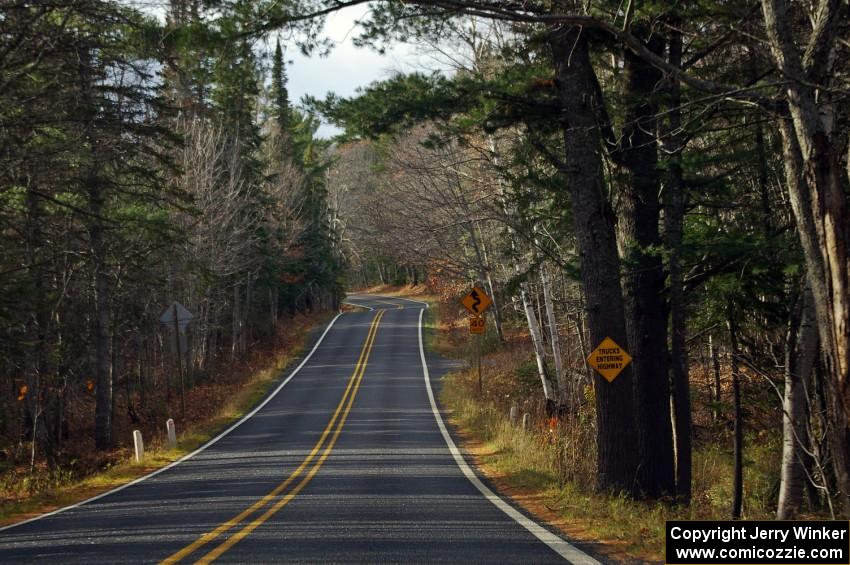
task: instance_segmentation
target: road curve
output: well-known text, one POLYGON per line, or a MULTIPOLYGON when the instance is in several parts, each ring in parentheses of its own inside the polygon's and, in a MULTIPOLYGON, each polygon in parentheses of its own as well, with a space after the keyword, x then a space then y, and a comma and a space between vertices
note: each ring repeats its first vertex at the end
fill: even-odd
POLYGON ((526 517, 497 496, 470 469, 447 433, 431 393, 440 361, 428 359, 433 372, 429 375, 421 342, 422 303, 391 297, 352 295, 346 300, 366 310, 339 315, 327 328, 307 358, 261 408, 202 449, 169 468, 106 495, 36 520, 0 529, 0 563, 279 563, 537 563, 572 562, 592 565, 598 561, 526 517))

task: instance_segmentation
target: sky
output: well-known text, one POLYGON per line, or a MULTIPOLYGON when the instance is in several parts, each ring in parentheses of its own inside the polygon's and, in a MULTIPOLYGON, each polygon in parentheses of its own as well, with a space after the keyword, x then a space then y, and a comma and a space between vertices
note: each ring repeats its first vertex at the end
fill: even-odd
MULTIPOLYGON (((342 9, 329 15, 325 21, 324 36, 330 39, 334 46, 327 57, 304 57, 293 41, 288 44, 281 40, 281 47, 286 48, 285 60, 290 61, 286 69, 289 80, 289 100, 297 106, 305 94, 323 99, 330 91, 342 96, 352 96, 360 86, 366 86, 375 81, 387 78, 395 72, 404 72, 441 67, 431 58, 421 54, 421 50, 411 45, 398 44, 382 55, 371 49, 355 47, 351 40, 358 32, 355 21, 364 17, 370 8, 367 4, 342 9)), ((164 21, 168 3, 164 0, 123 0, 164 21)), ((341 131, 329 124, 323 124, 317 133, 321 137, 332 137, 341 131)), ((272 33, 266 39, 265 48, 272 50, 276 35, 272 33)))
MULTIPOLYGON (((289 98, 292 103, 298 105, 305 94, 323 99, 330 91, 342 96, 352 96, 357 88, 388 77, 395 72, 407 72, 433 66, 434 62, 417 53, 417 49, 410 45, 397 45, 382 55, 368 48, 356 48, 351 39, 358 34, 355 21, 364 17, 369 8, 366 4, 343 9, 327 16, 323 33, 335 44, 328 57, 304 57, 294 43, 281 43, 286 49, 285 59, 292 62, 286 66, 289 79, 289 98)), ((168 2, 164 0, 123 0, 164 20, 168 2)), ((329 124, 323 124, 317 135, 323 137, 331 137, 340 131, 329 124)), ((276 35, 272 34, 267 38, 266 48, 273 48, 276 35)))
MULTIPOLYGON (((347 8, 330 15, 325 24, 325 35, 334 42, 335 46, 327 58, 304 57, 293 44, 289 46, 285 58, 293 62, 287 66, 290 100, 296 105, 305 94, 323 99, 330 91, 342 96, 352 96, 357 88, 388 77, 395 72, 409 72, 429 63, 427 59, 418 55, 415 48, 410 45, 396 45, 383 56, 367 48, 356 48, 350 39, 358 33, 354 22, 363 17, 369 8, 364 5, 347 8)), ((327 123, 318 132, 321 137, 330 137, 339 131, 327 123)))

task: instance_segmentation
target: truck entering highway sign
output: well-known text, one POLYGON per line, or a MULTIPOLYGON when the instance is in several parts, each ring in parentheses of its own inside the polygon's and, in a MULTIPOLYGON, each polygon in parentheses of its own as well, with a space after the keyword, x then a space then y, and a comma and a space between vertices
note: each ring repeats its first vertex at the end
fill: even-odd
POLYGON ((628 353, 609 337, 606 337, 599 345, 589 356, 587 360, 590 365, 604 378, 611 383, 631 361, 632 359, 628 353))

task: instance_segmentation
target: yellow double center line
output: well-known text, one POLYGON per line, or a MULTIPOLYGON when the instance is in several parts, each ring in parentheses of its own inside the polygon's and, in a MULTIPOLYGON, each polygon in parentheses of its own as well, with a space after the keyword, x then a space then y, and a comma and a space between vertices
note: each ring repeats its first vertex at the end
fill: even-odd
POLYGON ((343 395, 332 417, 312 450, 295 471, 269 493, 236 516, 218 526, 215 530, 204 534, 195 541, 162 561, 162 565, 176 563, 240 524, 252 515, 266 506, 297 480, 321 451, 321 454, 300 482, 256 518, 244 524, 241 529, 212 550, 199 559, 196 563, 209 564, 261 525, 288 503, 304 488, 317 473, 330 454, 340 434, 351 409, 365 371, 380 321, 385 311, 381 309, 373 320, 357 363, 343 395))

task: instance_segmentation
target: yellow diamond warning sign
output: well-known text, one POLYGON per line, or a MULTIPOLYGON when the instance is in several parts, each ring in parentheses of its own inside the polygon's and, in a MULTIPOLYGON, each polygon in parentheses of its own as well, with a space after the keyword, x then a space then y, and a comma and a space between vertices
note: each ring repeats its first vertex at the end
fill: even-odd
POLYGON ((606 337, 599 345, 589 356, 587 360, 590 365, 604 378, 611 383, 632 360, 631 356, 609 337, 606 337))
POLYGON ((477 316, 484 312, 492 303, 492 301, 488 295, 481 289, 477 287, 474 287, 461 301, 462 304, 472 315, 477 316))

